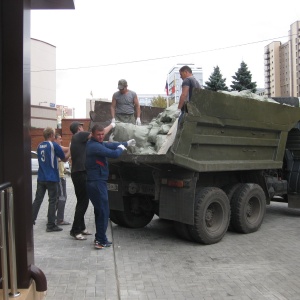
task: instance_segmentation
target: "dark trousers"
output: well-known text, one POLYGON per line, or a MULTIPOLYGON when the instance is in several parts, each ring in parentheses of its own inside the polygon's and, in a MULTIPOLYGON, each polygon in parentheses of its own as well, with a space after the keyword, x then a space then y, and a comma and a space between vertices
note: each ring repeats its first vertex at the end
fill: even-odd
POLYGON ((64 221, 64 214, 66 201, 67 197, 66 188, 66 178, 60 178, 60 182, 58 184, 58 188, 57 207, 57 223, 64 221))
POLYGON ((47 214, 48 219, 47 228, 51 228, 56 225, 55 224, 56 200, 57 202, 57 182, 42 181, 38 181, 37 183, 37 187, 35 199, 32 205, 32 213, 33 223, 35 223, 39 210, 44 198, 46 191, 47 189, 48 191, 49 200, 48 209, 48 216, 47 214))
POLYGON ((71 176, 74 187, 77 200, 77 202, 75 210, 74 219, 71 231, 70 230, 71 234, 78 234, 82 232, 82 231, 86 229, 84 218, 84 216, 88 207, 89 201, 86 188, 86 173, 87 172, 83 171, 81 172, 77 172, 71 173, 71 176))
POLYGON ((109 206, 107 189, 107 185, 106 181, 100 180, 95 181, 87 181, 87 189, 89 197, 94 207, 95 220, 96 230, 95 239, 102 244, 106 244, 107 242, 106 232, 108 224, 109 214, 109 206))

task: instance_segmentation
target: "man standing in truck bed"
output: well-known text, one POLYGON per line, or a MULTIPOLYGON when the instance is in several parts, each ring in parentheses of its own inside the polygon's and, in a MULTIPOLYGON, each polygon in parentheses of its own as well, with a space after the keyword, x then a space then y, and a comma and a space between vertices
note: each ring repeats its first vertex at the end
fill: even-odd
POLYGON ((137 125, 141 125, 140 114, 141 113, 140 109, 140 105, 138 100, 137 95, 134 91, 127 89, 127 82, 124 78, 118 81, 118 87, 119 91, 114 93, 112 99, 111 109, 112 123, 115 123, 115 121, 118 121, 126 123, 131 123, 137 125), (136 121, 135 119, 134 112, 136 109, 136 121))
POLYGON ((181 67, 179 71, 180 72, 180 76, 183 81, 182 84, 182 92, 179 100, 178 107, 178 114, 180 114, 180 119, 181 119, 184 113, 184 104, 185 102, 190 100, 192 96, 193 90, 195 88, 201 88, 200 84, 193 75, 190 67, 186 65, 186 66, 181 67))

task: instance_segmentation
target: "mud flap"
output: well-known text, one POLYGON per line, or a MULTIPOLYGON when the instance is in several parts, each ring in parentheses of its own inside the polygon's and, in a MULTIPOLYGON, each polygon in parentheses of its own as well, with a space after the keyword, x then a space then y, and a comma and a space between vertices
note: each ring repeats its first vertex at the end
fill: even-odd
POLYGON ((113 182, 108 182, 107 184, 108 192, 109 206, 110 210, 113 210, 124 211, 123 196, 122 182, 120 181, 115 181, 113 182))
POLYGON ((197 179, 195 176, 190 182, 189 187, 180 188, 165 186, 161 186, 159 205, 159 214, 160 218, 165 219, 172 220, 187 224, 194 225, 194 204, 196 185, 197 179))
POLYGON ((300 207, 300 195, 298 194, 288 194, 288 207, 290 208, 294 208, 299 209, 300 207))

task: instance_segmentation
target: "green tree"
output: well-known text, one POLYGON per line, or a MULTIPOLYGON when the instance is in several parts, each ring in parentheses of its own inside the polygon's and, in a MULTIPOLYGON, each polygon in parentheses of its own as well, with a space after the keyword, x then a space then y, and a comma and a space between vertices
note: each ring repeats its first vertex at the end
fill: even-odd
POLYGON ((231 85, 230 86, 232 89, 232 91, 239 91, 239 92, 243 90, 251 90, 251 92, 255 93, 257 85, 256 82, 252 82, 252 75, 250 71, 248 69, 247 64, 243 61, 242 60, 240 67, 236 73, 234 74, 236 75, 231 77, 235 80, 233 80, 231 85))
POLYGON ((218 66, 217 65, 214 69, 213 73, 210 75, 209 80, 210 81, 206 81, 205 84, 204 88, 209 90, 216 91, 221 90, 228 91, 228 87, 227 87, 225 82, 226 80, 226 78, 223 79, 223 77, 218 66))
MULTIPOLYGON (((158 97, 154 97, 151 102, 151 106, 156 107, 166 108, 167 106, 167 99, 159 95, 158 97)), ((173 103, 169 103, 169 106, 174 103, 174 100, 171 100, 169 101, 173 103)))

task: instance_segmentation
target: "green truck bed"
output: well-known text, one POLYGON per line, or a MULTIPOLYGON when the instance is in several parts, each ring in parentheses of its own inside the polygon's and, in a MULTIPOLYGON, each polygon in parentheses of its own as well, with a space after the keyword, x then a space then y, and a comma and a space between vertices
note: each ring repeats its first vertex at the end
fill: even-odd
POLYGON ((138 164, 173 164, 199 172, 246 170, 273 169, 281 168, 288 133, 300 119, 300 108, 242 97, 235 96, 201 89, 194 91, 191 101, 187 103, 188 112, 179 124, 174 142, 166 154, 158 155, 146 155, 124 154, 117 160, 111 162, 128 162, 138 164))

